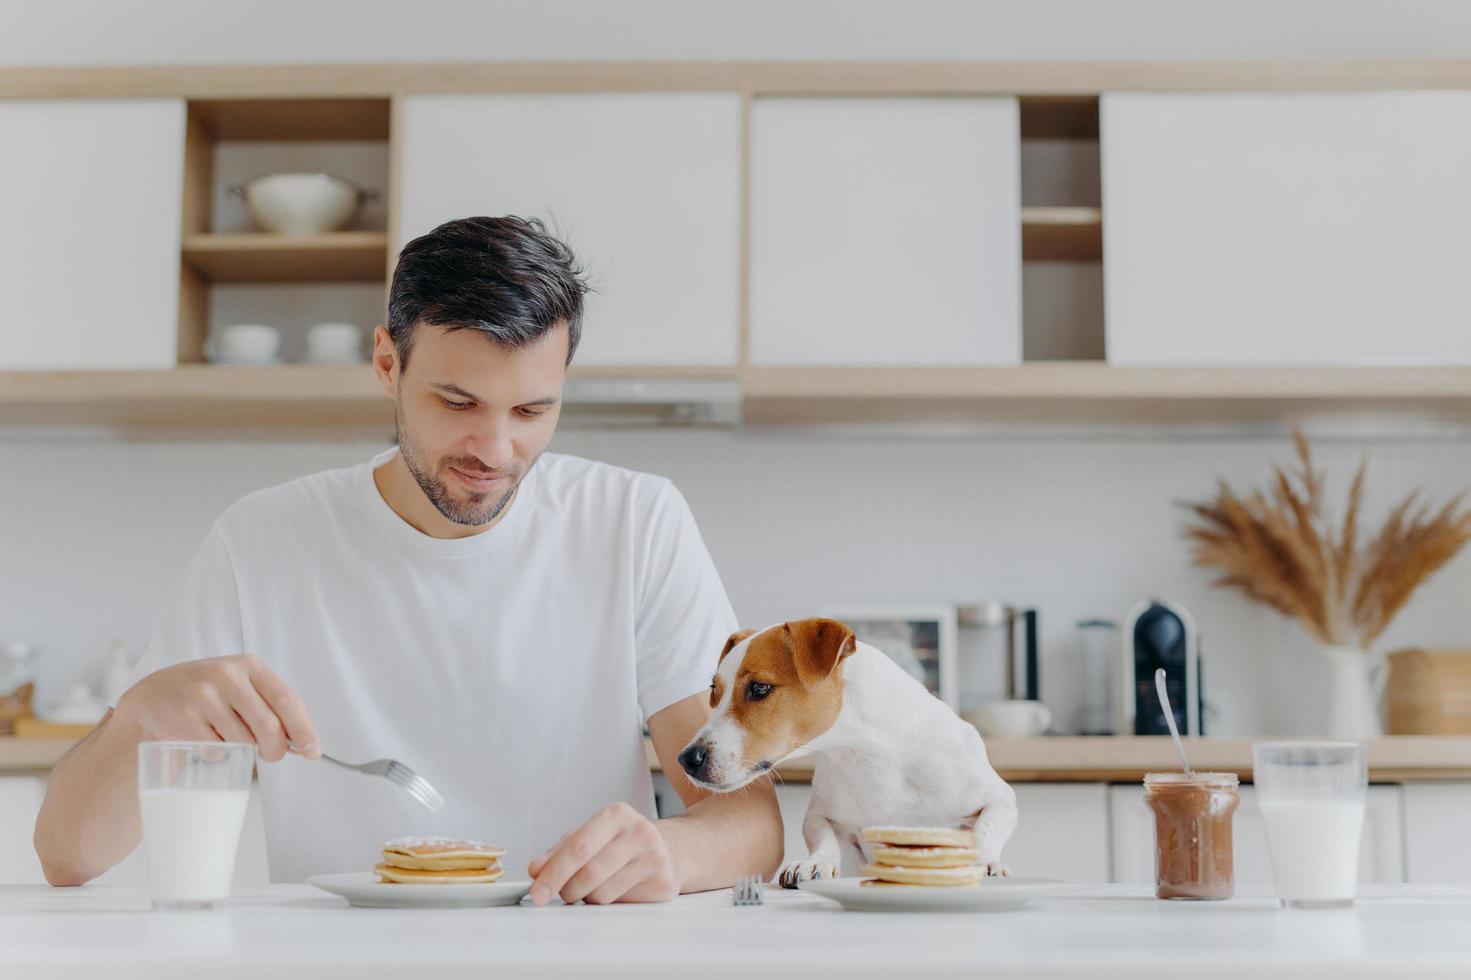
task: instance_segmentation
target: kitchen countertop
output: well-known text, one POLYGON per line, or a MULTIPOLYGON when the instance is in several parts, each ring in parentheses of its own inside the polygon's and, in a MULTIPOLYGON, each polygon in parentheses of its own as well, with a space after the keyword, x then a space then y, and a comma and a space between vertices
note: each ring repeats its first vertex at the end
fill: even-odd
POLYGON ((1238 980, 1251 976, 1332 977, 1464 977, 1471 973, 1471 888, 1368 887, 1354 910, 1286 913, 1263 891, 1217 904, 1161 902, 1137 886, 1078 886, 1009 914, 853 914, 812 895, 768 890, 764 907, 733 908, 727 891, 688 896, 663 905, 442 910, 359 910, 305 885, 280 885, 239 896, 220 912, 152 913, 141 889, 0 886, 0 959, 8 975, 38 978, 109 976, 185 977, 460 976, 654 977, 686 974, 703 978, 772 976, 860 978, 900 975, 1045 978, 1238 980))
MULTIPOLYGON (((1178 768, 1177 758, 1167 737, 1099 737, 1045 736, 1028 738, 987 738, 986 743, 991 761, 1003 777, 1012 782, 1136 782, 1146 772, 1178 768)), ((1388 736, 1369 743, 1369 779, 1379 782, 1442 780, 1471 780, 1471 736, 1388 736)), ((45 773, 74 743, 68 739, 0 738, 0 774, 45 773)), ((1234 772, 1246 779, 1251 778, 1251 745, 1255 738, 1195 738, 1186 740, 1191 762, 1197 769, 1234 772)), ((777 769, 786 782, 810 781, 811 766, 799 759, 777 769)), ((648 746, 651 769, 659 770, 658 760, 648 746)))

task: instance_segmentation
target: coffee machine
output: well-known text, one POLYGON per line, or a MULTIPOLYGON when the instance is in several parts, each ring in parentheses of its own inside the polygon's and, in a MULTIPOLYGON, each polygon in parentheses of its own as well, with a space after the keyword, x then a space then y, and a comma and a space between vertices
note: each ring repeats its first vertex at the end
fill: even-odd
POLYGON ((1120 683, 1120 697, 1116 703, 1115 732, 1119 734, 1164 735, 1170 732, 1155 689, 1155 671, 1160 668, 1165 669, 1167 691, 1181 735, 1203 735, 1198 633, 1192 617, 1182 606, 1166 600, 1150 599, 1136 605, 1125 621, 1122 631, 1120 683))

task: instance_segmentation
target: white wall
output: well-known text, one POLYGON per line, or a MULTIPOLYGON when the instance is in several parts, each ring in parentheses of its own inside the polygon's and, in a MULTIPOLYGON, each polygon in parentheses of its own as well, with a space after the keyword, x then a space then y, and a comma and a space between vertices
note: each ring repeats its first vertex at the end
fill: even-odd
MULTIPOLYGON (((1068 725, 1076 699, 1072 624, 1081 617, 1122 617, 1133 603, 1152 594, 1173 595, 1196 613, 1203 631, 1208 697, 1219 709, 1214 728, 1218 734, 1308 733, 1319 723, 1323 674, 1299 628, 1209 587, 1207 574, 1189 568, 1172 501, 1209 493, 1219 475, 1239 484, 1263 480, 1269 459, 1287 461, 1290 449, 1280 440, 1067 439, 1038 441, 946 434, 563 431, 553 448, 669 475, 689 499, 742 621, 752 626, 811 613, 824 602, 997 598, 1037 605, 1042 615, 1045 695, 1068 725)), ((300 474, 361 461, 378 447, 371 444, 142 443, 26 437, 4 443, 0 483, 0 636, 29 637, 45 646, 44 698, 74 679, 91 679, 114 635, 142 643, 161 599, 219 510, 244 493, 300 474)), ((1459 441, 1334 442, 1322 445, 1332 501, 1339 500, 1360 454, 1372 454, 1367 506, 1374 519, 1405 491, 1422 484, 1438 495, 1471 484, 1471 449, 1459 441)), ((1471 590, 1470 558, 1446 570, 1406 611, 1385 642, 1467 645, 1471 632, 1464 596, 1471 590)))

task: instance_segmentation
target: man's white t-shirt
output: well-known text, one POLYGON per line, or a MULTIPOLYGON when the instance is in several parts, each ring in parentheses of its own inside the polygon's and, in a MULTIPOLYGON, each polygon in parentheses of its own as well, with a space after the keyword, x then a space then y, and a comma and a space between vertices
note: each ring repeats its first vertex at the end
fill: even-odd
POLYGON ((349 762, 395 757, 421 773, 448 801, 434 816, 388 781, 293 757, 258 767, 272 880, 298 881, 314 873, 370 870, 386 838, 431 834, 468 836, 508 848, 504 864, 513 874, 608 802, 624 801, 653 817, 652 785, 641 735, 642 719, 707 688, 724 641, 736 627, 734 614, 686 502, 668 480, 570 456, 545 453, 531 469, 499 523, 479 534, 453 541, 426 536, 404 521, 382 500, 371 475, 396 449, 358 466, 320 473, 248 495, 223 512, 167 602, 135 678, 180 661, 248 652, 256 655, 300 695, 318 728, 324 751, 349 762))

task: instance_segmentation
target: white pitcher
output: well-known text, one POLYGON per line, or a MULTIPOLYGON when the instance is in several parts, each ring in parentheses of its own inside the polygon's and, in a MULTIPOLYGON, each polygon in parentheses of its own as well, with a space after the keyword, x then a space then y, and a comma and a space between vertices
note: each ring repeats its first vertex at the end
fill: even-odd
POLYGON ((1331 645, 1321 648, 1330 668, 1326 722, 1326 734, 1334 738, 1361 740, 1376 738, 1383 735, 1380 707, 1387 671, 1384 657, 1374 656, 1352 646, 1331 645))

